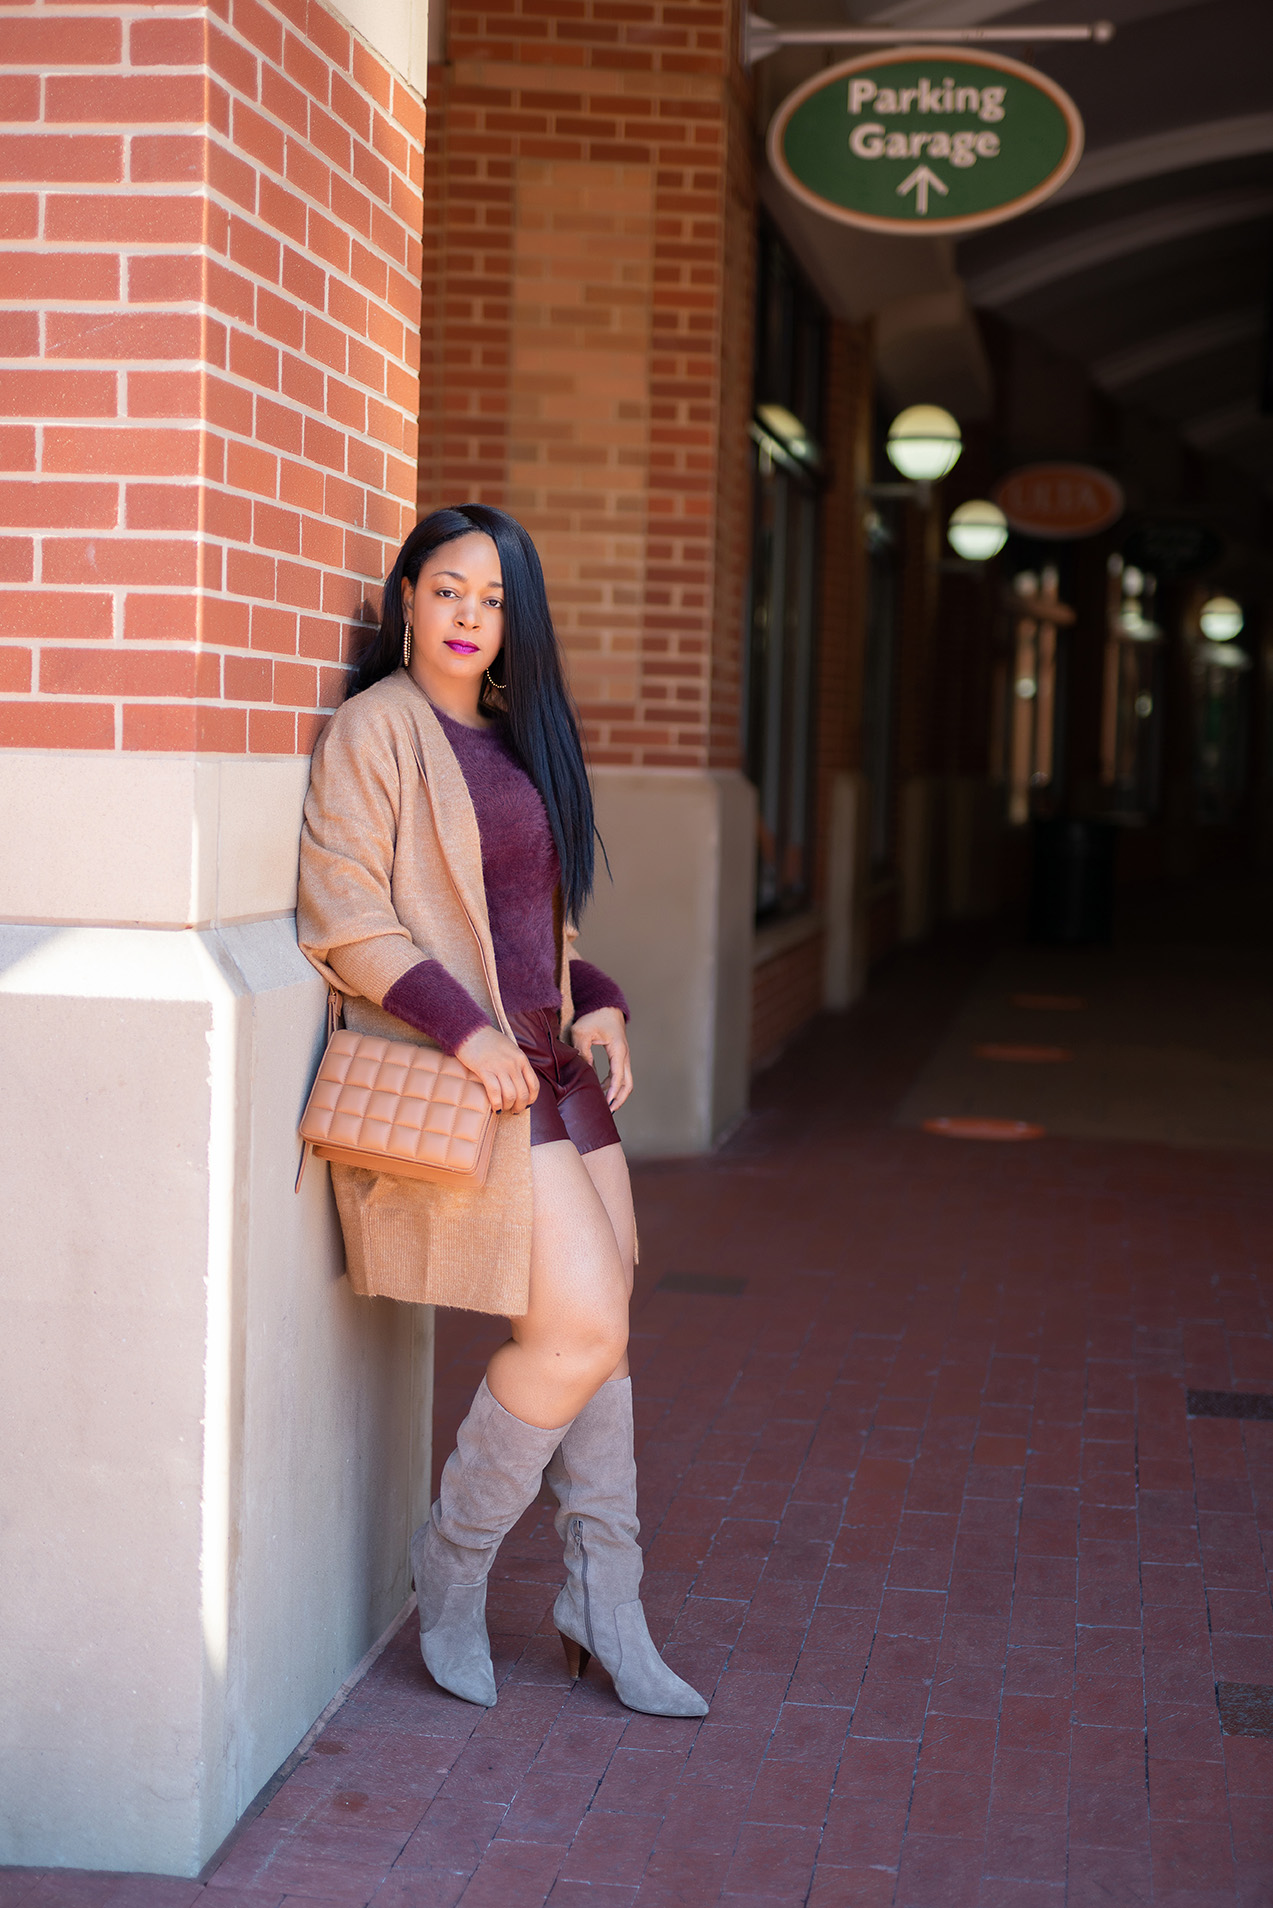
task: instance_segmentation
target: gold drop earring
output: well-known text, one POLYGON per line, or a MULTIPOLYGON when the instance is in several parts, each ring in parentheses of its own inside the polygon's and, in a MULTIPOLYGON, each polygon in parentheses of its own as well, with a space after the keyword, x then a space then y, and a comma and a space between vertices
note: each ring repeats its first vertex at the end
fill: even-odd
POLYGON ((406 620, 403 644, 403 668, 409 668, 412 649, 413 626, 409 615, 406 620))

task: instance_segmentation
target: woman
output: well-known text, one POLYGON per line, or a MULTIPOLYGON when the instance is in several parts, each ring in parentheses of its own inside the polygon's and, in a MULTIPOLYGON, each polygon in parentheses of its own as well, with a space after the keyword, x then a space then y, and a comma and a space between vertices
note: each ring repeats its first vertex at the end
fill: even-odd
POLYGON ((302 949, 345 998, 348 1027, 446 1048, 480 1080, 500 1120, 485 1186, 451 1187, 333 1163, 331 1173, 356 1291, 508 1314, 512 1336, 494 1353, 444 1470, 438 1500, 410 1546, 424 1660, 438 1684, 469 1701, 497 1701, 485 1622, 486 1579, 501 1538, 550 1480, 568 1575, 553 1611, 573 1677, 596 1654, 627 1707, 660 1715, 703 1715, 708 1705, 661 1661, 641 1608, 627 1331, 635 1232, 628 1172, 612 1115, 631 1090, 625 1000, 613 981, 573 955, 574 925, 593 885, 592 799, 536 551, 522 527, 497 509, 468 506, 434 512, 407 537, 385 585, 381 623, 315 752, 302 841, 298 925, 302 949), (598 1044, 609 1058, 606 1090, 590 1062, 598 1044))

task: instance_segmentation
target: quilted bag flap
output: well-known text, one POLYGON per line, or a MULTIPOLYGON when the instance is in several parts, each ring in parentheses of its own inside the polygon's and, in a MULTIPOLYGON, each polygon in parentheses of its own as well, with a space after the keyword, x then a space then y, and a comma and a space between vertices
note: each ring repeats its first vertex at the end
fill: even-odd
POLYGON ((459 1061, 439 1050, 337 1028, 331 1036, 300 1124, 300 1138, 320 1152, 376 1170, 469 1178, 484 1176, 495 1115, 479 1082, 459 1061))

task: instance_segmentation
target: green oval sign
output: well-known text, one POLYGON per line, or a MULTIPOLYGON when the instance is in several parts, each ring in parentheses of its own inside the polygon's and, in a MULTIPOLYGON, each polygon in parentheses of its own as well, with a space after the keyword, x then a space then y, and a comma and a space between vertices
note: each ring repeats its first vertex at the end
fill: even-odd
POLYGON ((1070 96, 1043 74, 1010 58, 980 52, 971 58, 947 48, 915 46, 847 61, 820 73, 790 95, 775 114, 768 135, 769 160, 783 185, 816 210, 848 224, 891 233, 927 235, 967 231, 1015 217, 1054 193, 1075 169, 1083 149, 1083 122, 1070 96))

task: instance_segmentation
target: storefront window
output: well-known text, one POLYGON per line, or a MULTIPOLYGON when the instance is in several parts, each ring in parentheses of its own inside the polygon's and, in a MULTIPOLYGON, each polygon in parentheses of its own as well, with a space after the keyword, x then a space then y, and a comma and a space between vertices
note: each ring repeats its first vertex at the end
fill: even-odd
POLYGON ((883 502, 868 515, 866 527, 869 557, 866 646, 863 698, 863 769, 869 795, 869 842, 872 872, 883 873, 893 861, 896 709, 898 638, 900 511, 896 504, 883 502))
POLYGON ((812 870, 811 818, 821 463, 820 444, 825 313, 776 235, 765 229, 760 242, 754 417, 752 427, 754 467, 754 536, 748 612, 744 706, 746 767, 758 790, 757 911, 760 919, 795 912, 809 905, 812 870))
POLYGON ((1110 812, 1127 820, 1148 820, 1156 813, 1160 798, 1164 697, 1164 637, 1156 619, 1156 579, 1115 555, 1109 559, 1101 741, 1101 778, 1109 794, 1110 812))
POLYGON ((1047 563, 1039 571, 1019 570, 1013 578, 1011 603, 1000 650, 992 675, 992 778, 1006 789, 1008 822, 1023 825, 1034 814, 1053 814, 1063 799, 1064 727, 1068 651, 1064 635, 1075 613, 1061 598, 1059 569, 1047 563))
POLYGON ((1236 820, 1242 808, 1247 783, 1249 714, 1248 697, 1250 658, 1234 644, 1200 642, 1194 656, 1196 815, 1201 822, 1226 823, 1236 820))

